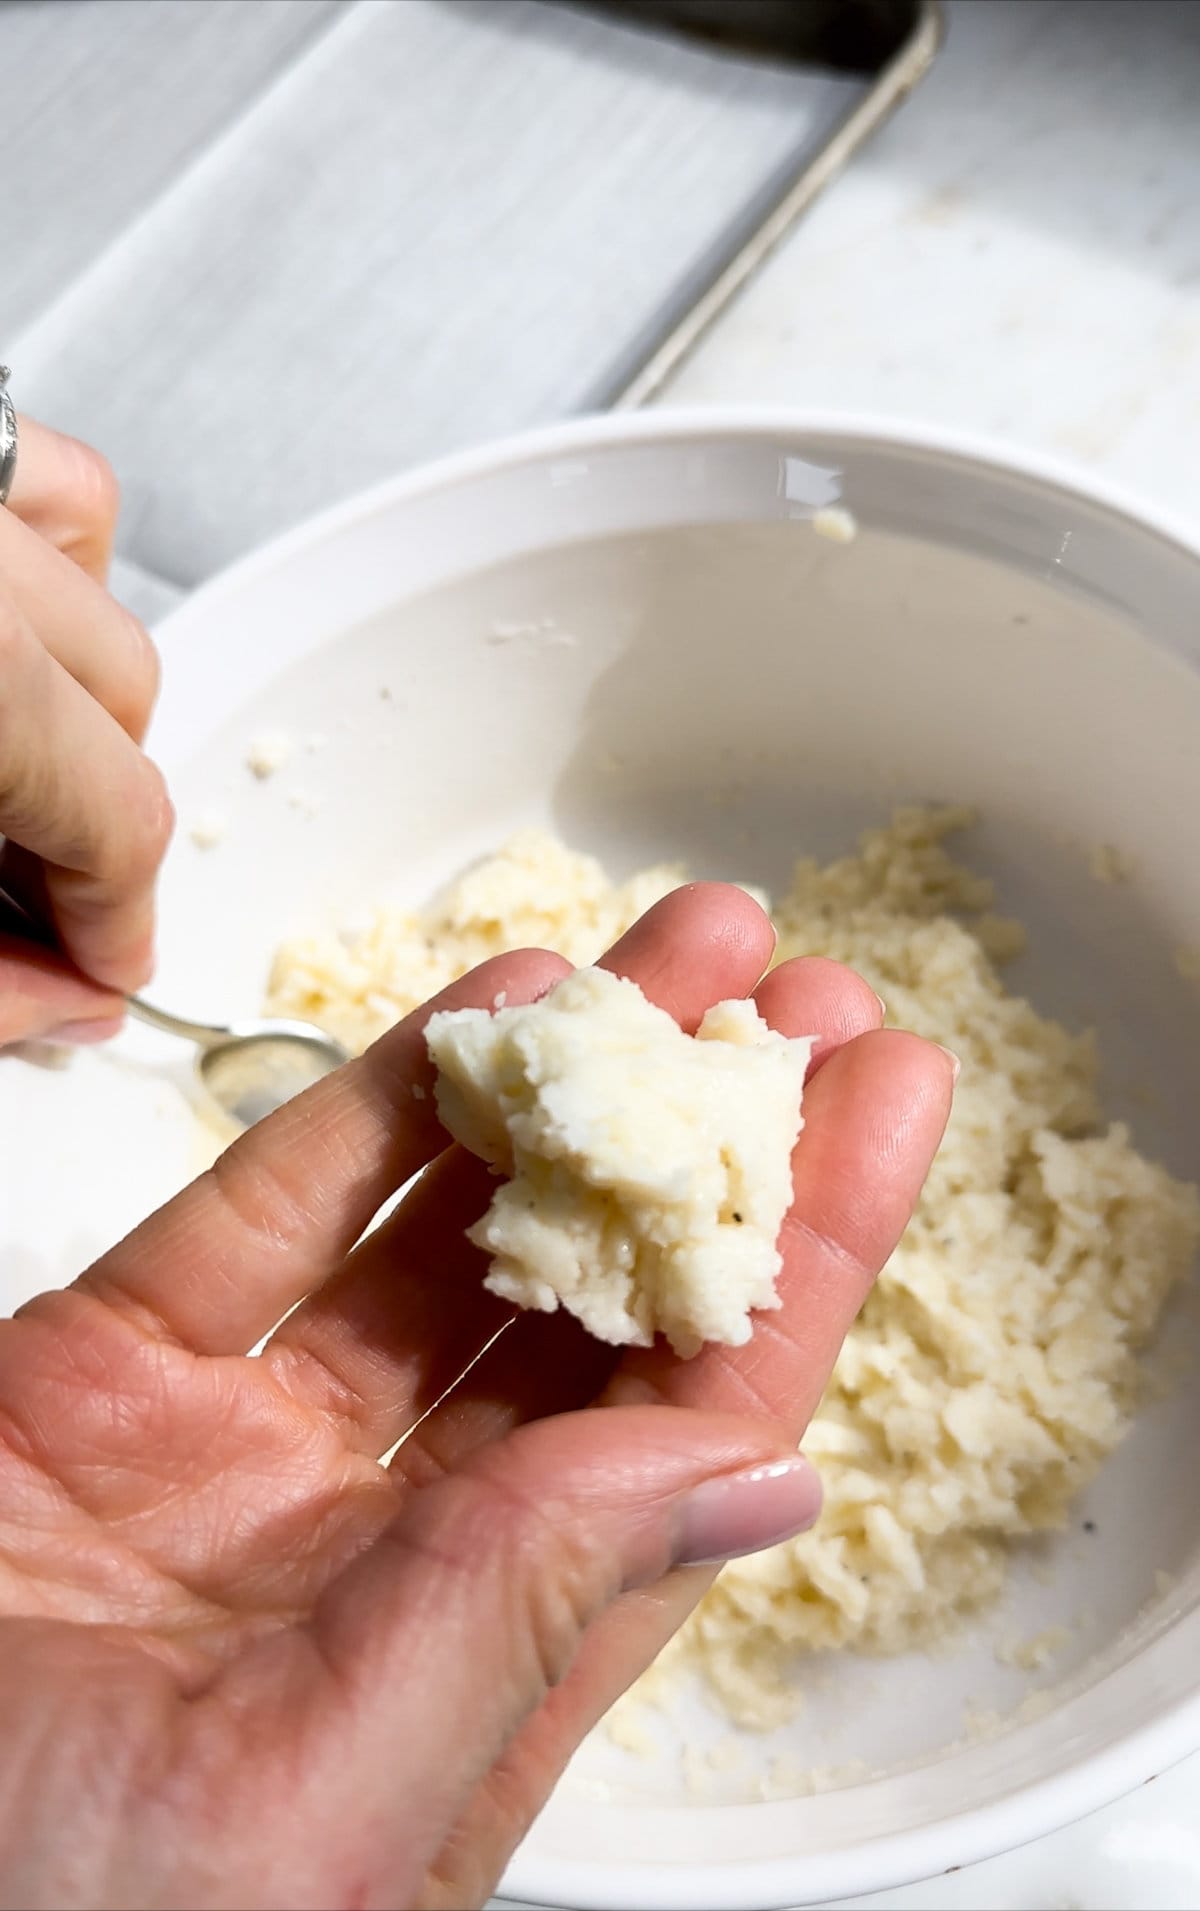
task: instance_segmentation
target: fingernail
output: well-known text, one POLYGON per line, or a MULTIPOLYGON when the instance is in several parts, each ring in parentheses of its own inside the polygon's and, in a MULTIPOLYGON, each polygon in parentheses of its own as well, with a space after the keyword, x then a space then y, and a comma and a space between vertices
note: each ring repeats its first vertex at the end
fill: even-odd
POLYGON ((120 1032, 124 1025, 124 1018, 120 1016, 68 1022, 55 1029, 47 1039, 61 1044, 78 1045, 94 1045, 108 1040, 120 1032))
POLYGON ((679 1565, 715 1564, 765 1548, 809 1530, 819 1515, 822 1498, 821 1484, 814 1467, 798 1456, 703 1482, 683 1497, 679 1507, 674 1560, 679 1565))
POLYGON ((960 1074, 962 1065, 959 1057, 948 1047, 938 1044, 938 1046, 951 1064, 953 1081, 957 1082, 960 1074))
POLYGON ((882 1018, 886 1020, 887 1012, 887 1004, 877 993, 876 998, 882 1018))

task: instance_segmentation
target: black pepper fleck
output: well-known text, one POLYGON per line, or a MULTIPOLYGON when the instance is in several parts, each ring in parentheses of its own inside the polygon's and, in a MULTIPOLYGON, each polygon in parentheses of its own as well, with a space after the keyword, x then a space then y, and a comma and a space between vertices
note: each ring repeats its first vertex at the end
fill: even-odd
POLYGON ((1096 1532, 1096 1523, 1090 1519, 1083 1520, 1083 1530, 1087 1533, 1092 1534, 1096 1532))
POLYGON ((733 1211, 732 1218, 735 1223, 740 1225, 743 1221, 743 1215, 738 1211, 733 1211))

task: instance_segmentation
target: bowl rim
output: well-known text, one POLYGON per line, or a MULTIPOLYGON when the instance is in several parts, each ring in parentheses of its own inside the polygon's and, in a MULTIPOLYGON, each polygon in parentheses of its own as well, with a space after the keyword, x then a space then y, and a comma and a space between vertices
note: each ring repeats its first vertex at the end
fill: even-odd
POLYGON ((820 437, 933 455, 1052 488, 1126 519, 1132 529, 1154 533, 1200 561, 1200 529, 1107 476, 1097 475, 1080 462, 988 435, 932 426, 902 413, 841 411, 821 408, 715 405, 711 407, 667 407, 627 413, 590 414, 505 435, 415 466, 335 503, 259 545, 200 584, 156 625, 156 637, 172 643, 177 627, 273 571, 288 560, 399 504, 484 479, 547 458, 573 458, 602 447, 696 444, 704 441, 820 437))
MULTIPOLYGON (((1051 1776, 1026 1782, 988 1803, 915 1828, 836 1850, 751 1861, 682 1863, 608 1862, 537 1851, 536 1829, 514 1856, 497 1891, 501 1900, 586 1911, 612 1911, 615 1905, 648 1911, 763 1911, 848 1897, 922 1881, 1030 1843, 1134 1791, 1200 1748, 1199 1691, 1185 1695, 1117 1742, 1065 1762, 1051 1776)), ((988 436, 932 426, 899 414, 761 405, 654 409, 644 412, 592 415, 508 435, 412 468, 330 507, 237 560, 168 614, 155 633, 167 655, 195 618, 208 619, 225 600, 356 525, 418 499, 550 458, 580 457, 608 446, 675 446, 813 437, 927 455, 1054 489, 1125 520, 1132 531, 1158 536, 1200 565, 1200 530, 1114 481, 1067 459, 988 436)), ((695 1811, 697 1805, 656 1806, 663 1813, 695 1811)))
MULTIPOLYGON (((1192 1694, 1116 1745, 1063 1765, 1053 1776, 1021 1786, 992 1802, 909 1831, 884 1835, 840 1850, 753 1861, 677 1863, 662 1867, 642 1862, 603 1862, 540 1854, 527 1843, 518 1849, 497 1889, 496 1900, 569 1911, 741 1911, 796 1911, 799 1906, 833 1903, 924 1882, 1030 1845, 1141 1789, 1195 1753, 1200 1742, 1200 1697, 1192 1694)), ((723 1810, 729 1807, 682 1803, 659 1811, 723 1810)))

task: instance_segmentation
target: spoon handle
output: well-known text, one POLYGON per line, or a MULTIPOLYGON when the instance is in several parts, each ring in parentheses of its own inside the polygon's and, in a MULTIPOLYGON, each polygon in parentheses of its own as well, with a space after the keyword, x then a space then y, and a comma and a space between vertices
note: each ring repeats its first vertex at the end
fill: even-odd
MULTIPOLYGON (((126 1002, 129 1012, 137 1019, 161 1031, 189 1040, 204 1050, 228 1042, 233 1032, 225 1027, 200 1023, 170 1014, 136 996, 127 996, 126 1002)), ((10 933, 34 946, 52 948, 56 945, 52 932, 4 889, 0 886, 0 933, 10 933)))
POLYGON ((129 1013, 138 1020, 163 1032, 191 1041, 202 1049, 209 1049, 227 1042, 232 1038, 233 1031, 227 1027, 196 1022, 164 1011, 138 996, 131 995, 125 999, 129 1013))

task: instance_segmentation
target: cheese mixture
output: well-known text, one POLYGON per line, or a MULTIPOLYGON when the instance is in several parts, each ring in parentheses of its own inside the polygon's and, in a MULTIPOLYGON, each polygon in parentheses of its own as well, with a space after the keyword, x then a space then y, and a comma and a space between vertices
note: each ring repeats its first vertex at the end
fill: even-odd
POLYGON ((811 1042, 774 1033, 746 1000, 717 1003, 692 1037, 631 981, 583 966, 534 1003, 437 1013, 425 1033, 436 1068, 438 1113, 449 1134, 508 1176, 467 1236, 490 1256, 487 1288, 520 1306, 552 1311, 561 1304, 595 1336, 612 1344, 649 1346, 660 1332, 684 1358, 709 1341, 741 1346, 751 1337, 750 1310, 777 1308, 778 1236, 792 1196, 791 1153, 801 1126, 800 1107, 811 1042))
MULTIPOLYGON (((797 1652, 846 1647, 890 1654, 918 1645, 1000 1589, 1009 1538, 1062 1526, 1072 1498, 1128 1430, 1136 1398, 1138 1356, 1172 1287, 1186 1276, 1200 1238, 1200 1198, 1138 1152, 1124 1126, 1106 1126, 1096 1095, 1097 1061, 1091 1037, 1073 1035, 1006 990, 995 965, 1022 944, 1019 928, 990 916, 991 889, 951 861, 944 839, 972 819, 965 811, 904 811, 864 837, 856 854, 823 867, 806 859, 771 912, 779 933, 778 959, 820 953, 854 966, 887 1001, 890 1021, 947 1045, 963 1060, 950 1127, 913 1220, 851 1333, 804 1445, 823 1476, 825 1509, 811 1534, 726 1568, 685 1631, 682 1644, 736 1720, 769 1727, 795 1706, 796 1686, 787 1674, 797 1652)), ((356 932, 297 941, 280 951, 270 989, 269 1011, 314 1020, 357 1049, 457 975, 486 957, 517 945, 548 946, 585 965, 687 872, 667 865, 614 885, 596 862, 543 835, 524 835, 417 913, 382 910, 356 932)))

